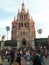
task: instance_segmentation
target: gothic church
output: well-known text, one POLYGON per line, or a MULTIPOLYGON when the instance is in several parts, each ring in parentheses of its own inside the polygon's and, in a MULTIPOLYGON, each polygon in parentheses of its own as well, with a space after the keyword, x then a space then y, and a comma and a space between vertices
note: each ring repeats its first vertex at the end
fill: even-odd
POLYGON ((34 40, 36 36, 35 31, 35 23, 31 17, 29 13, 29 10, 27 10, 26 11, 25 6, 23 2, 22 5, 21 11, 19 10, 18 9, 17 20, 14 16, 14 19, 12 23, 12 27, 11 36, 11 40, 17 40, 17 45, 18 49, 20 47, 34 47, 34 40))

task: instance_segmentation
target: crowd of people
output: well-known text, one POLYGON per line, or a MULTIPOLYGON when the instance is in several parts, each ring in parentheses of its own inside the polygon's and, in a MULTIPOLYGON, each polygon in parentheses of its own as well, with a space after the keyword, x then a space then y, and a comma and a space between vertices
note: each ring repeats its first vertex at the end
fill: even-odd
POLYGON ((14 49, 8 50, 8 48, 5 52, 4 50, 1 55, 2 55, 2 61, 3 59, 2 65, 41 65, 46 63, 44 61, 43 58, 44 55, 47 59, 48 55, 48 50, 46 49, 41 49, 37 51, 36 49, 30 48, 20 48, 18 49, 14 49))

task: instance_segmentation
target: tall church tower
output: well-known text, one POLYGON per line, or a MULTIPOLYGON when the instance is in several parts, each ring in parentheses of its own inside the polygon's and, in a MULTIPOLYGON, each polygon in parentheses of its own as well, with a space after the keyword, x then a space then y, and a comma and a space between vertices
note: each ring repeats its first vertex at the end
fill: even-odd
POLYGON ((22 7, 20 12, 18 9, 17 20, 14 16, 14 19, 12 23, 12 30, 11 35, 12 33, 11 38, 13 40, 17 40, 17 46, 18 48, 22 46, 23 47, 32 47, 30 46, 34 47, 34 40, 36 36, 35 31, 35 24, 32 18, 31 18, 28 10, 26 11, 24 3, 22 3, 22 7))

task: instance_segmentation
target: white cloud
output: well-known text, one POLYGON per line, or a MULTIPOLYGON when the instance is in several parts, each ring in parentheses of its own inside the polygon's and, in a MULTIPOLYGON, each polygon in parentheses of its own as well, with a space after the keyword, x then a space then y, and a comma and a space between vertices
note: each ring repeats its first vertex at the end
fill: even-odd
POLYGON ((1 22, 0 23, 0 27, 3 28, 9 25, 10 26, 12 22, 13 18, 9 19, 11 18, 0 20, 1 22))
POLYGON ((6 36, 5 39, 7 39, 7 35, 6 26, 9 26, 10 28, 10 30, 8 34, 8 39, 11 39, 11 30, 13 18, 9 18, 1 20, 0 21, 1 21, 0 24, 0 29, 1 33, 0 31, 1 38, 3 34, 4 35, 6 36))
POLYGON ((16 4, 18 4, 16 0, 1 0, 0 3, 0 9, 2 9, 4 11, 11 12, 15 12, 16 13, 17 8, 18 10, 18 5, 16 4))
POLYGON ((27 0, 29 1, 25 0, 26 2, 25 1, 26 5, 27 9, 28 8, 31 14, 34 13, 32 14, 37 13, 41 11, 45 10, 49 8, 49 1, 47 0, 27 0), (28 3, 28 4, 27 5, 27 3, 28 3), (29 8, 30 8, 31 9, 29 9, 29 8))
POLYGON ((37 21, 44 23, 42 22, 47 23, 49 20, 49 9, 44 11, 31 15, 33 16, 34 19, 35 17, 35 20, 39 20, 37 21))
MULTIPOLYGON (((35 22, 36 29, 37 30, 40 28, 42 28, 43 32, 42 31, 41 37, 48 37, 49 33, 49 10, 45 10, 45 11, 37 13, 38 14, 33 15, 33 18, 35 22)), ((39 37, 38 33, 37 32, 36 30, 36 32, 37 37, 39 37)))
MULTIPOLYGON (((31 9, 29 10, 33 13, 37 11, 37 12, 42 10, 45 9, 49 8, 49 1, 47 0, 24 0, 25 4, 28 9, 31 9), (28 4, 27 5, 27 3, 28 3, 28 4)), ((17 13, 17 11, 20 7, 21 9, 21 2, 22 4, 21 0, 17 1, 19 0, 1 0, 0 3, 0 8, 3 10, 8 12, 12 12, 17 13)))

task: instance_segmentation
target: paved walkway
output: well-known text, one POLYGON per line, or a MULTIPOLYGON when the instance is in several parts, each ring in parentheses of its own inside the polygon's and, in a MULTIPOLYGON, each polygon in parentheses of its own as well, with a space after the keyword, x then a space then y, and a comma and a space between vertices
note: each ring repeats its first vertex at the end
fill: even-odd
POLYGON ((45 65, 49 65, 49 57, 47 58, 44 57, 45 65))
MULTIPOLYGON (((47 58, 43 57, 43 58, 45 62, 45 64, 43 65, 49 65, 49 57, 47 58)), ((32 65, 32 62, 31 61, 26 63, 26 62, 22 57, 22 61, 23 61, 25 65, 32 65)), ((0 59, 1 61, 1 57, 0 59)))
MULTIPOLYGON (((43 59, 45 63, 44 65, 49 65, 49 57, 47 58, 43 57, 43 59)), ((23 63, 24 61, 25 65, 32 65, 32 62, 31 61, 26 63, 26 62, 23 58, 23 63)))
MULTIPOLYGON (((45 63, 44 65, 49 65, 49 55, 48 58, 43 57, 43 59, 45 63)), ((31 60, 30 63, 27 64, 25 61, 25 65, 32 65, 32 64, 31 60)), ((23 61, 24 61, 24 60, 23 59, 23 61)))

